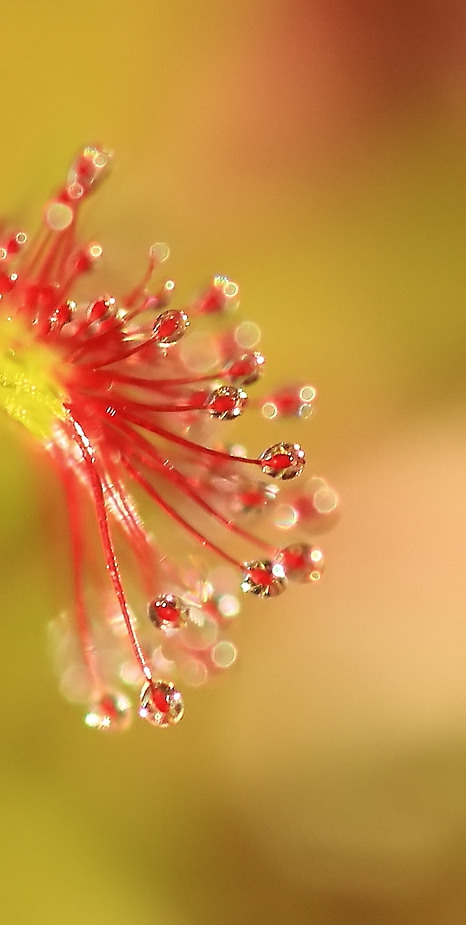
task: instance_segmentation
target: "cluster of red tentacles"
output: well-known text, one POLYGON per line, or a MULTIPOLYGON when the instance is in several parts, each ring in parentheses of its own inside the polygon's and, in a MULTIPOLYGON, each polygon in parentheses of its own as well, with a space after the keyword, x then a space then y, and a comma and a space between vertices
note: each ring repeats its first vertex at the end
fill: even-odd
MULTIPOLYGON (((101 729, 126 726, 131 704, 116 684, 142 682, 139 714, 159 726, 175 725, 183 715, 183 699, 171 680, 175 667, 187 682, 201 683, 209 672, 232 664, 237 650, 224 634, 239 609, 236 587, 266 599, 282 594, 289 580, 316 582, 323 569, 323 553, 306 541, 294 541, 280 549, 273 532, 318 529, 335 507, 335 496, 322 479, 312 479, 301 492, 281 498, 275 483, 299 477, 305 465, 304 452, 297 443, 278 442, 251 458, 241 446, 221 443, 214 422, 236 420, 249 404, 246 388, 259 380, 265 358, 255 349, 258 337, 255 326, 235 320, 237 285, 220 276, 184 310, 169 307, 174 284, 169 278, 152 288, 150 279, 169 254, 163 243, 152 246, 147 271, 138 287, 122 298, 105 292, 92 301, 77 296, 80 280, 97 263, 103 249, 95 242, 82 247, 76 236, 76 224, 81 205, 107 172, 110 156, 98 147, 86 147, 77 157, 62 188, 45 207, 43 229, 30 244, 22 231, 0 239, 0 314, 13 320, 54 358, 54 384, 63 412, 55 416, 45 443, 63 483, 69 517, 74 583, 74 613, 55 643, 65 664, 61 684, 71 699, 88 699, 87 724, 101 729), (147 531, 127 490, 130 484, 164 516, 156 519, 157 538, 147 531), (255 536, 243 522, 266 510, 266 530, 255 536), (166 528, 169 523, 180 525, 194 542, 177 556, 180 533, 166 528), (143 594, 147 602, 147 616, 135 616, 127 600, 134 598, 138 611, 143 594), (235 544, 253 549, 247 562, 231 552, 235 544), (88 525, 93 515, 100 540, 101 554, 95 551, 95 532, 88 525), (129 575, 123 584, 119 562, 129 575), (102 553, 105 567, 98 564, 102 553)), ((279 390, 259 403, 264 417, 308 416, 316 392, 307 384, 279 390)))

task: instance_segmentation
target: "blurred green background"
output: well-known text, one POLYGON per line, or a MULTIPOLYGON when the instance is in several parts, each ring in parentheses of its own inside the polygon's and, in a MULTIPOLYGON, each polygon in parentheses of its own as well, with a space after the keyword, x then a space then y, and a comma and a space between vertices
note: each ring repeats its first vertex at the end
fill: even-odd
POLYGON ((117 151, 115 171, 85 216, 90 235, 102 239, 109 271, 120 285, 132 283, 153 240, 168 240, 181 299, 219 271, 241 283, 243 314, 261 324, 270 382, 309 377, 320 390, 317 416, 291 430, 307 446, 313 472, 325 475, 342 495, 342 520, 324 542, 329 567, 320 586, 247 611, 237 632, 241 658, 236 668, 209 688, 188 694, 188 715, 179 729, 160 734, 139 722, 123 737, 94 734, 82 725, 79 711, 60 699, 46 649, 46 623, 65 605, 69 591, 57 550, 62 540, 61 499, 40 457, 9 424, 2 429, 0 514, 2 555, 1 788, 2 847, 0 889, 3 922, 108 925, 211 925, 241 922, 328 925, 462 925, 466 919, 466 771, 465 480, 466 10, 461 0, 420 0, 375 4, 365 0, 254 0, 162 3, 146 0, 82 3, 71 6, 51 0, 2 1, 0 67, 4 98, 0 180, 1 212, 28 226, 38 221, 41 204, 83 142, 98 140, 117 151))

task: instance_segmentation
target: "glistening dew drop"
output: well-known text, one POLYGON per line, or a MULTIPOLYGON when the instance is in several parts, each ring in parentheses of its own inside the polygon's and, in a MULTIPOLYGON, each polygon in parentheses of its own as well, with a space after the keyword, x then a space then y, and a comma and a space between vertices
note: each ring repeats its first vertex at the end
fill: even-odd
POLYGON ((271 599, 284 593, 289 581, 315 583, 323 572, 323 552, 309 543, 309 536, 331 522, 337 498, 323 479, 313 477, 299 492, 289 487, 305 470, 305 452, 298 443, 276 442, 250 456, 238 441, 237 418, 258 408, 266 419, 310 416, 316 391, 308 383, 297 383, 251 402, 246 389, 256 384, 264 372, 264 358, 257 348, 256 325, 237 321, 238 286, 225 276, 216 276, 206 290, 182 308, 170 307, 175 285, 161 273, 169 248, 160 242, 151 246, 145 273, 129 293, 98 290, 92 300, 81 298, 82 281, 103 257, 99 242, 80 243, 76 224, 83 204, 108 172, 111 155, 95 145, 84 148, 72 164, 65 183, 45 206, 42 228, 32 241, 21 229, 0 235, 0 406, 41 444, 60 480, 66 498, 74 593, 71 609, 51 626, 63 692, 70 700, 86 702, 85 723, 101 730, 126 728, 131 716, 131 686, 140 687, 139 715, 160 728, 176 725, 184 715, 184 701, 177 683, 199 684, 236 661, 236 649, 228 634, 240 608, 240 592, 271 599), (129 492, 134 490, 146 498, 147 528, 129 492), (95 537, 102 553, 96 562, 95 537))

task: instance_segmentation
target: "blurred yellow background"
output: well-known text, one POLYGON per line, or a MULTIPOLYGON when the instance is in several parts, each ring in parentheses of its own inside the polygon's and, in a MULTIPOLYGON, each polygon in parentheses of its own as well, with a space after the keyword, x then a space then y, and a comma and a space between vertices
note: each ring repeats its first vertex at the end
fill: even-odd
POLYGON ((29 226, 81 143, 96 140, 116 150, 116 169, 86 214, 87 229, 104 243, 107 264, 118 285, 133 281, 153 240, 169 240, 173 256, 170 266, 183 299, 216 272, 225 272, 242 285, 242 311, 261 325, 270 381, 310 378, 320 391, 317 417, 291 430, 308 448, 312 469, 337 486, 342 497, 342 520, 324 542, 328 564, 324 582, 270 605, 249 608, 237 630, 241 660, 229 676, 187 697, 187 716, 179 729, 160 734, 139 722, 123 737, 94 734, 82 725, 79 711, 60 699, 46 649, 46 624, 64 604, 69 590, 53 557, 61 525, 59 497, 40 458, 9 424, 2 432, 0 500, 3 610, 0 905, 4 922, 80 925, 214 925, 241 922, 328 925, 462 925, 466 920, 466 671, 465 581, 466 187, 466 11, 460 0, 373 3, 368 0, 254 0, 163 3, 143 0, 66 4, 51 0, 3 1, 0 21, 3 110, 0 183, 1 213, 29 226))

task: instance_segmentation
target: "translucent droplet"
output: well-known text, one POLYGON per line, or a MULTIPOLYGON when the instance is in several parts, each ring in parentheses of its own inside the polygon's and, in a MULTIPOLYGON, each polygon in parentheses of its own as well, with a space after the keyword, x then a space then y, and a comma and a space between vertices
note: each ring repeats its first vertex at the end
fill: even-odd
POLYGON ((114 316, 116 301, 112 296, 111 298, 101 298, 96 300, 90 304, 87 310, 87 318, 91 323, 105 320, 114 316))
POLYGON ((226 373, 232 384, 236 386, 248 385, 256 382, 259 378, 264 367, 264 357, 258 351, 244 354, 230 363, 227 368, 226 373))
POLYGON ((275 562, 282 566, 288 579, 299 582, 314 582, 319 580, 322 574, 324 566, 324 558, 321 550, 304 543, 295 543, 280 550, 276 557, 275 562))
MULTIPOLYGON (((226 277, 222 277, 223 285, 223 290, 225 295, 228 299, 232 299, 238 294, 239 290, 239 286, 234 282, 226 277)), ((216 277, 216 282, 221 278, 216 277)))
POLYGON ((301 474, 305 465, 305 455, 304 451, 299 444, 280 443, 272 446, 266 450, 260 455, 259 459, 263 461, 262 470, 264 473, 273 477, 285 480, 294 478, 301 474))
POLYGON ((102 696, 91 708, 85 717, 85 722, 87 726, 101 730, 121 730, 127 727, 131 719, 131 707, 129 702, 124 695, 117 693, 107 693, 102 696))
POLYGON ((82 198, 85 193, 85 188, 81 184, 76 182, 72 182, 66 186, 66 195, 69 200, 73 201, 77 201, 82 198))
POLYGON ((156 628, 164 630, 175 629, 179 628, 185 624, 188 618, 189 613, 188 609, 180 598, 171 594, 164 594, 151 601, 148 606, 148 614, 151 621, 156 628))
POLYGON ((156 342, 163 345, 170 345, 178 342, 185 333, 189 325, 189 320, 187 314, 181 310, 168 310, 161 313, 156 319, 153 326, 153 335, 156 342))
POLYGON ((236 661, 237 655, 237 650, 234 644, 227 640, 219 641, 212 651, 211 656, 213 664, 218 668, 223 669, 229 668, 236 661))
POLYGON ((304 419, 312 413, 311 403, 316 394, 313 386, 300 386, 292 385, 280 388, 268 396, 262 406, 262 413, 264 417, 269 418, 291 416, 295 415, 304 419))
POLYGON ((222 277, 215 277, 213 284, 205 291, 198 301, 196 308, 197 314, 216 314, 224 311, 226 302, 226 295, 224 289, 222 277))
POLYGON ((297 415, 301 420, 308 420, 313 414, 313 409, 311 404, 303 403, 298 410, 297 415))
POLYGON ((267 401, 262 404, 261 410, 263 417, 268 420, 272 420, 277 417, 278 413, 277 407, 272 401, 267 401))
POLYGON ((234 334, 236 342, 240 348, 248 350, 254 348, 259 343, 261 335, 261 331, 258 325, 254 322, 244 321, 237 326, 234 334))
POLYGON ((283 566, 279 563, 268 560, 255 560, 243 564, 245 572, 241 585, 241 589, 246 593, 250 593, 262 597, 275 597, 281 594, 286 589, 287 581, 283 566))
POLYGON ((317 393, 315 387, 307 385, 300 388, 299 394, 302 401, 303 402, 308 404, 312 402, 315 398, 317 393))
POLYGON ((247 481, 240 483, 234 494, 232 506, 235 513, 247 514, 263 512, 266 507, 276 499, 278 492, 278 487, 262 481, 247 481))
POLYGON ((328 514, 332 512, 336 509, 338 502, 338 497, 335 491, 329 487, 325 487, 318 490, 314 495, 314 506, 316 511, 320 514, 328 514))
POLYGON ((106 176, 111 160, 111 153, 104 150, 96 146, 86 146, 78 155, 71 166, 68 176, 68 183, 71 184, 75 183, 80 184, 86 192, 94 185, 101 181, 102 178, 106 176))
POLYGON ((145 683, 141 690, 139 716, 160 727, 175 725, 182 719, 184 712, 184 704, 182 696, 176 689, 173 683, 161 680, 152 680, 145 683))
POLYGON ((54 231, 62 231, 69 227, 73 220, 74 213, 72 208, 65 203, 56 201, 51 203, 48 207, 45 216, 45 220, 49 227, 54 231))
POLYGON ((20 231, 10 236, 9 240, 4 242, 4 243, 0 248, 0 261, 17 254, 27 241, 27 235, 23 232, 20 231))
POLYGON ((159 264, 167 260, 169 256, 170 252, 168 245, 164 242, 156 242, 150 247, 149 254, 150 258, 155 264, 159 264))
POLYGON ((231 386, 221 386, 213 391, 210 396, 206 406, 211 415, 222 420, 231 420, 237 418, 242 412, 247 402, 247 393, 242 389, 237 389, 231 386))

